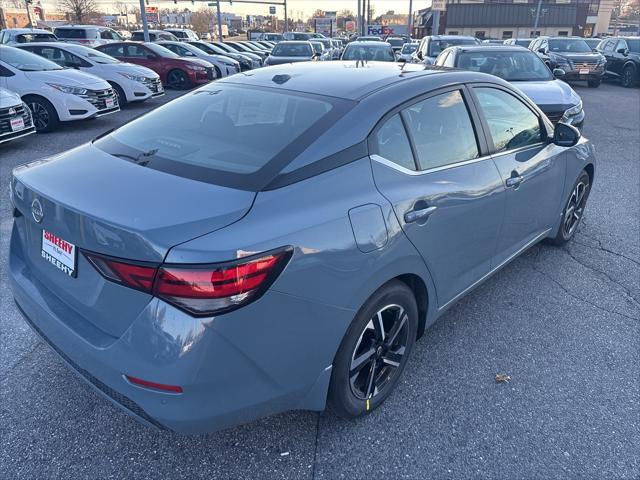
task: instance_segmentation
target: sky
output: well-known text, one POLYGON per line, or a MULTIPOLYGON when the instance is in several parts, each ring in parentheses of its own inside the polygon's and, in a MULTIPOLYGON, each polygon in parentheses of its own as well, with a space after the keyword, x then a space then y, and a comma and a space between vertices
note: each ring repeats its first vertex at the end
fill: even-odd
MULTIPOLYGON (((307 18, 318 9, 339 11, 345 9, 352 10, 355 14, 357 10, 357 0, 287 0, 289 16, 293 18, 302 17, 307 18)), ((269 12, 269 5, 268 0, 257 0, 264 1, 264 5, 243 4, 234 2, 231 7, 227 1, 221 1, 221 9, 226 12, 235 13, 241 15, 253 14, 266 16, 269 12)), ((370 0, 376 15, 392 10, 396 13, 405 14, 409 12, 409 0, 370 0)), ((198 0, 194 8, 189 0, 178 0, 178 4, 174 5, 173 0, 149 0, 149 5, 154 5, 160 8, 171 8, 183 6, 192 10, 197 9, 199 4, 207 4, 198 0)), ((104 10, 109 10, 118 0, 93 0, 104 10)), ((431 0, 413 0, 414 11, 431 5, 431 0)), ((119 0, 132 6, 139 4, 139 0, 119 0)), ((277 15, 283 18, 283 7, 277 6, 277 15)), ((45 5, 55 5, 55 0, 42 0, 45 5)))

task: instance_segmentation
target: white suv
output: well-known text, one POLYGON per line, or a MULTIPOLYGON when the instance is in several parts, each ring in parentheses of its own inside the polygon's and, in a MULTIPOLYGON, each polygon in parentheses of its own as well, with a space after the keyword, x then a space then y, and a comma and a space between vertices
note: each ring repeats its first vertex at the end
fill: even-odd
POLYGON ((108 43, 124 41, 123 39, 116 31, 111 28, 93 25, 66 25, 55 28, 54 33, 60 41, 79 44, 90 47, 94 47, 108 43))
POLYGON ((53 62, 19 48, 0 45, 0 87, 15 91, 30 108, 37 132, 47 132, 56 128, 61 121, 69 121, 87 119, 119 111, 116 94, 107 81, 90 74, 71 69, 66 69, 53 62))
POLYGON ((31 52, 54 62, 63 67, 72 68, 92 74, 105 80, 112 86, 117 95, 119 105, 122 106, 129 102, 139 102, 154 97, 164 95, 164 90, 158 74, 146 67, 123 62, 100 51, 79 45, 59 42, 50 42, 48 43, 34 43, 16 47, 31 52))
POLYGON ((22 101, 19 95, 8 90, 0 88, 0 143, 2 143, 28 135, 35 132, 30 110, 22 101))
POLYGON ((199 41, 200 39, 198 35, 194 31, 190 29, 174 28, 165 28, 164 30, 172 34, 176 37, 181 41, 199 41))
POLYGON ((49 31, 41 29, 21 28, 12 28, 8 29, 0 30, 0 44, 9 45, 13 45, 34 42, 46 42, 57 41, 57 37, 49 31))

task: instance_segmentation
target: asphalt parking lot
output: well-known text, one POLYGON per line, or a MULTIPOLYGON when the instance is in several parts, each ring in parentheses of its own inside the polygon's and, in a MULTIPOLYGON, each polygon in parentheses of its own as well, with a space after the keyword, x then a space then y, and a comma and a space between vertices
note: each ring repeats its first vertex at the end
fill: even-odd
POLYGON ((34 135, 0 147, 0 479, 102 478, 375 479, 383 478, 438 479, 496 478, 500 479, 573 478, 596 479, 636 479, 640 477, 640 174, 640 90, 607 83, 596 89, 576 84, 587 114, 584 133, 595 143, 599 164, 584 221, 575 240, 564 249, 539 244, 458 303, 419 340, 401 384, 383 407, 357 422, 343 421, 331 413, 292 412, 219 433, 194 438, 153 430, 141 425, 89 390, 25 324, 13 303, 7 281, 7 252, 12 221, 7 192, 8 180, 12 167, 72 148, 156 105, 175 97, 175 93, 94 121, 65 126, 53 134, 34 135), (511 376, 510 383, 495 383, 498 372, 511 376))

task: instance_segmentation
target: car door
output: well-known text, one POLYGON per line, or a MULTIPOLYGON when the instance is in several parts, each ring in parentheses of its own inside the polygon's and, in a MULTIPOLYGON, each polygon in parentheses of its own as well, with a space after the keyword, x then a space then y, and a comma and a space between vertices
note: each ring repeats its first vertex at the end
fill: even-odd
POLYGON ((475 102, 487 136, 487 142, 506 190, 506 209, 493 263, 496 267, 547 233, 557 222, 561 207, 566 165, 564 149, 550 142, 546 124, 536 109, 509 89, 491 84, 472 86, 475 102))
POLYGON ((628 58, 628 53, 625 56, 625 52, 628 52, 628 48, 627 42, 623 39, 619 39, 616 44, 613 50, 612 57, 612 71, 618 76, 622 76, 623 70, 628 58))
POLYGON ((157 55, 153 52, 142 45, 138 44, 125 44, 125 55, 126 61, 147 67, 156 71, 157 71, 159 62, 157 60, 157 55))
POLYGON ((617 76, 620 74, 616 70, 614 52, 614 48, 616 44, 616 41, 612 39, 609 39, 604 42, 600 51, 606 59, 606 64, 605 69, 607 74, 617 76))
POLYGON ((458 86, 432 93, 387 115, 371 135, 370 146, 373 173, 377 187, 392 205, 403 231, 423 257, 436 285, 438 306, 444 307, 489 272, 498 234, 503 218, 505 206, 505 189, 496 166, 486 152, 487 146, 483 136, 478 134, 474 126, 479 124, 472 105, 468 100, 466 89, 458 86))

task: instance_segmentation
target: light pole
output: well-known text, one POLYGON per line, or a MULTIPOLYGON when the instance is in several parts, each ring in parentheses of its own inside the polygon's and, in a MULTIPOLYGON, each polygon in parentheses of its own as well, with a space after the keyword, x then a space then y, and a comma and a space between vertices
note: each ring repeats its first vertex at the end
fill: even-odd
POLYGON ((219 41, 222 42, 223 40, 223 34, 221 16, 220 4, 220 0, 216 0, 217 11, 217 15, 218 31, 219 41))
POLYGON ((410 40, 412 37, 413 18, 412 13, 412 6, 413 0, 409 0, 409 12, 407 26, 408 24, 408 34, 410 40))
POLYGON ((535 38, 537 32, 540 14, 542 0, 538 0, 535 18, 534 24, 534 28, 533 35, 535 38))
POLYGON ((142 19, 143 27, 143 34, 144 40, 145 42, 149 42, 150 40, 148 28, 148 24, 147 19, 145 5, 145 0, 140 0, 140 10, 142 19))
POLYGON ((29 26, 31 28, 35 27, 34 26, 32 22, 31 12, 30 7, 30 0, 25 0, 25 2, 27 14, 29 26))

